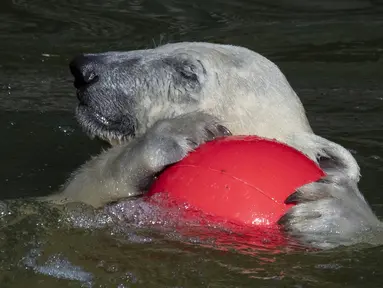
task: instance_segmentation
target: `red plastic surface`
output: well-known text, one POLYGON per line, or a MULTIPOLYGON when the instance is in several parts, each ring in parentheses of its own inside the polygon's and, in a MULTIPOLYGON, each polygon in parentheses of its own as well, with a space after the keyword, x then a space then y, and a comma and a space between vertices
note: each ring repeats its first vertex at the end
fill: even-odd
POLYGON ((324 172, 314 162, 298 151, 282 143, 253 136, 231 136, 206 143, 198 148, 181 161, 167 168, 153 184, 148 194, 148 199, 156 193, 165 192, 169 198, 178 203, 187 203, 204 213, 238 223, 249 225, 267 226, 274 225, 291 205, 284 204, 285 199, 299 187, 303 185, 317 180, 324 176, 324 172))

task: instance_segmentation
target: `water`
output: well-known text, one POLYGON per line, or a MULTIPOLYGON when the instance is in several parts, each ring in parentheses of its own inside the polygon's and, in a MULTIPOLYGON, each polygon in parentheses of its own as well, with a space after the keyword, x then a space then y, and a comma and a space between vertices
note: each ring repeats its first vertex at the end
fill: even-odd
MULTIPOLYGON (((101 150, 100 143, 89 140, 81 131, 72 117, 76 101, 67 66, 70 58, 77 53, 146 48, 174 41, 207 41, 242 45, 261 53, 278 64, 302 99, 313 127, 317 133, 340 143, 353 151, 362 168, 361 188, 377 215, 383 216, 382 140, 383 100, 383 1, 377 0, 318 0, 306 1, 226 0, 194 1, 172 0, 60 0, 5 0, 0 3, 0 148, 0 198, 8 199, 49 194, 57 189, 74 169, 101 150)), ((203 246, 197 241, 183 241, 168 231, 156 232, 152 229, 128 226, 117 229, 76 229, 65 224, 62 218, 43 207, 29 206, 22 201, 6 209, 0 206, 0 282, 2 288, 31 287, 281 287, 382 287, 383 247, 354 247, 314 253, 285 251, 279 254, 263 251, 250 254, 219 250, 203 246)), ((98 219, 97 224, 113 221, 107 217, 98 219)), ((136 207, 138 214, 147 208, 136 207)), ((144 220, 135 218, 135 225, 144 220)))

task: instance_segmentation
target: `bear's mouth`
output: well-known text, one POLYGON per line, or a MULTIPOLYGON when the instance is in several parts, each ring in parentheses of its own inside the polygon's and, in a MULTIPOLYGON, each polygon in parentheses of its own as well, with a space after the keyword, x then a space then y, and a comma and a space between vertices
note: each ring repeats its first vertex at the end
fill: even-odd
POLYGON ((134 137, 134 127, 129 120, 129 125, 124 124, 124 121, 118 121, 112 120, 104 116, 90 107, 84 104, 79 104, 76 109, 76 118, 79 123, 87 134, 91 139, 98 138, 103 141, 107 142, 112 146, 119 145, 129 141, 134 137))

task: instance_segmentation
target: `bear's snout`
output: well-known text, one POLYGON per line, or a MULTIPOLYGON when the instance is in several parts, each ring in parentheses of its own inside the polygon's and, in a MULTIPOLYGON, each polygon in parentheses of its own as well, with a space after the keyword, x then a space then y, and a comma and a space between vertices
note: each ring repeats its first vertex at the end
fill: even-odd
POLYGON ((93 57, 83 54, 77 56, 70 62, 69 67, 71 72, 74 77, 74 85, 76 89, 84 88, 95 83, 99 80, 99 76, 96 71, 96 63, 93 58, 93 57))

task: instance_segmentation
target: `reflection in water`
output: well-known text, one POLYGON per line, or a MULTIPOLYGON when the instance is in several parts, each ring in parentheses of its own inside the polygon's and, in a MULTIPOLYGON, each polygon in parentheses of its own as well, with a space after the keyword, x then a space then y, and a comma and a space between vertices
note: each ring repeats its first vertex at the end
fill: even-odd
MULTIPOLYGON (((174 41, 208 41, 242 45, 261 53, 279 65, 304 102, 310 119, 317 133, 336 141, 353 150, 362 167, 362 190, 378 215, 383 215, 383 199, 379 189, 383 186, 382 172, 383 138, 382 129, 383 71, 382 67, 383 39, 383 3, 379 0, 315 0, 311 1, 219 0, 203 1, 159 0, 61 0, 5 0, 0 3, 0 130, 2 134, 0 145, 1 161, 0 198, 5 199, 43 195, 54 192, 75 168, 100 151, 100 144, 88 140, 73 120, 73 110, 77 102, 67 66, 70 58, 81 52, 146 48, 174 41)), ((56 211, 23 201, 17 201, 9 206, 0 203, 0 284, 4 288, 30 287, 198 287, 381 287, 382 248, 355 247, 328 252, 305 253, 287 249, 279 254, 253 247, 241 252, 219 249, 211 242, 194 237, 181 238, 172 222, 165 225, 151 208, 139 202, 129 202, 123 212, 113 213, 117 206, 101 213, 80 207, 74 213, 61 216, 56 211)))
POLYGON ((76 280, 82 282, 83 287, 92 287, 93 275, 89 273, 84 271, 78 266, 74 266, 65 258, 60 255, 55 255, 49 256, 48 260, 42 265, 37 264, 37 258, 43 253, 38 249, 32 249, 23 260, 23 264, 37 273, 54 277, 61 279, 76 280))

